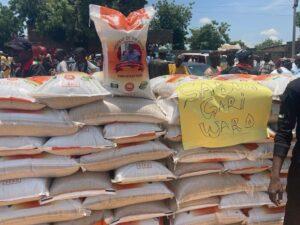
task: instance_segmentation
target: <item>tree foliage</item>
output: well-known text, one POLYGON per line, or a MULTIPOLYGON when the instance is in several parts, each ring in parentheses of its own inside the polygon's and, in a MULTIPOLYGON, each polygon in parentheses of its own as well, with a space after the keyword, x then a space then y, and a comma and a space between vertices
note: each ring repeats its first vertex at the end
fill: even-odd
POLYGON ((274 40, 269 38, 269 39, 264 40, 262 43, 256 45, 255 48, 259 50, 270 47, 272 47, 276 46, 281 45, 283 44, 282 40, 274 40))
POLYGON ((0 36, 0 48, 3 48, 4 44, 9 41, 12 37, 12 36, 22 33, 22 24, 21 22, 8 7, 1 4, 0 5, 0 31, 1 29, 0 36))
POLYGON ((29 28, 34 29, 38 34, 49 37, 56 41, 65 41, 79 45, 86 46, 89 40, 98 38, 92 23, 90 28, 89 25, 89 4, 95 4, 110 7, 118 10, 122 12, 126 15, 133 11, 143 7, 147 2, 147 0, 132 1, 126 0, 51 0, 10 0, 9 4, 11 8, 21 21, 26 22, 29 26, 29 28))
POLYGON ((222 44, 231 42, 230 41, 229 34, 230 29, 230 25, 229 24, 224 22, 220 23, 216 22, 217 21, 212 21, 212 23, 208 24, 206 24, 203 26, 199 28, 193 29, 191 29, 191 36, 189 39, 189 41, 191 49, 196 50, 217 50, 222 44))
POLYGON ((188 27, 190 23, 192 16, 192 8, 193 4, 192 2, 187 5, 180 4, 176 4, 174 0, 171 1, 167 0, 158 0, 154 6, 157 12, 155 17, 151 25, 151 29, 157 30, 168 29, 173 30, 173 49, 184 49, 185 47, 186 36, 188 33, 188 27))

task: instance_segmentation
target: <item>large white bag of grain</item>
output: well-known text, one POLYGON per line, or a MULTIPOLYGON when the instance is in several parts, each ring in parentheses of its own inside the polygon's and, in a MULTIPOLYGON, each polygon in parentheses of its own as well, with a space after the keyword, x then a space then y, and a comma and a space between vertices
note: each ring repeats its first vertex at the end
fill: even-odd
POLYGON ((217 162, 221 162, 232 161, 241 160, 246 158, 249 152, 245 147, 240 145, 236 146, 229 147, 223 148, 200 148, 189 150, 188 151, 184 150, 182 144, 180 143, 172 143, 168 145, 178 153, 173 156, 173 159, 175 163, 198 163, 217 162))
POLYGON ((220 173, 224 171, 224 168, 222 164, 220 163, 177 163, 179 164, 175 164, 173 170, 172 170, 174 174, 178 179, 195 176, 204 175, 214 173, 220 173))
POLYGON ((271 161, 267 159, 265 160, 251 161, 247 159, 243 159, 245 160, 234 161, 228 162, 224 162, 224 169, 230 173, 235 174, 252 174, 262 172, 267 170, 272 167, 272 161, 271 161))
POLYGON ((0 206, 8 205, 12 205, 22 203, 40 200, 42 197, 49 196, 49 185, 50 181, 45 178, 26 178, 24 179, 16 179, 0 181, 0 206))
POLYGON ((87 74, 79 72, 66 72, 52 77, 47 81, 40 86, 32 95, 34 97, 40 102, 47 105, 51 108, 58 109, 65 109, 93 102, 101 99, 105 96, 110 94, 107 90, 102 87, 95 79, 87 74))
POLYGON ((166 204, 162 201, 157 201, 159 202, 150 202, 127 206, 117 209, 114 210, 114 214, 113 219, 111 225, 114 225, 122 223, 149 219, 167 216, 172 214, 172 212, 166 204))
POLYGON ((162 159, 168 157, 173 154, 173 151, 166 146, 160 142, 156 141, 148 141, 150 142, 140 143, 135 145, 131 145, 124 147, 117 148, 110 150, 83 156, 80 159, 80 164, 84 170, 93 171, 107 171, 115 169, 128 164, 141 161, 154 160, 162 159))
POLYGON ((164 138, 169 141, 174 142, 180 142, 182 139, 181 127, 180 126, 172 125, 174 126, 171 125, 167 127, 167 130, 165 135, 164 138))
POLYGON ((273 203, 269 200, 269 195, 265 192, 258 192, 247 194, 249 193, 240 192, 242 193, 236 193, 228 195, 222 196, 219 208, 222 209, 245 209, 259 207, 269 205, 273 203))
POLYGON ((18 136, 12 137, 14 136, 10 137, 0 137, 0 156, 6 156, 25 155, 29 155, 38 154, 42 152, 41 146, 46 142, 45 138, 37 137, 24 137, 18 136))
POLYGON ((46 106, 42 104, 37 102, 35 98, 31 97, 31 93, 35 91, 37 88, 38 84, 29 80, 21 78, 7 78, 3 79, 0 79, 0 109, 6 109, 29 110, 39 110, 45 107, 46 106))
POLYGON ((79 219, 70 221, 60 222, 54 223, 54 225, 106 225, 110 224, 112 219, 112 215, 111 211, 95 211, 89 216, 79 219))
POLYGON ((4 180, 21 178, 46 177, 58 177, 70 175, 78 171, 80 167, 76 160, 69 157, 51 155, 47 154, 38 155, 23 157, 6 157, 0 158, 0 180, 4 180))
POLYGON ((104 86, 112 92, 117 95, 133 96, 138 97, 152 98, 154 97, 150 89, 148 68, 146 60, 147 52, 146 45, 148 29, 155 12, 153 8, 149 7, 132 12, 126 17, 121 13, 113 9, 95 5, 90 5, 90 18, 94 21, 97 32, 103 47, 104 61, 103 65, 104 77, 104 86))
POLYGON ((138 162, 121 167, 116 170, 115 171, 114 179, 112 181, 113 183, 124 184, 145 183, 150 182, 168 181, 176 179, 175 175, 161 163, 156 161, 141 161, 143 162, 138 162))
POLYGON ((60 155, 84 155, 92 153, 98 152, 112 148, 117 146, 109 140, 104 139, 101 128, 92 126, 85 126, 76 133, 71 135, 58 137, 53 137, 48 140, 43 146, 43 150, 53 154, 60 155))
POLYGON ((83 201, 83 206, 88 209, 95 210, 113 209, 135 204, 147 202, 163 200, 173 198, 174 194, 170 191, 164 183, 158 183, 143 184, 123 185, 113 185, 116 190, 115 195, 103 195, 91 197, 86 198, 84 202, 83 201))
POLYGON ((157 105, 155 101, 147 99, 138 98, 120 97, 108 97, 104 100, 73 108, 69 113, 71 120, 83 123, 87 125, 100 125, 112 123, 117 122, 129 122, 152 123, 162 123, 166 121, 165 115, 163 113, 157 105))
POLYGON ((60 136, 67 135, 76 133, 78 129, 78 124, 71 121, 66 111, 60 110, 42 109, 44 110, 25 112, 27 111, 5 110, 0 110, 0 122, 1 120, 0 129, 0 136, 37 136, 35 137, 60 136))
POLYGON ((123 223, 119 223, 119 225, 164 225, 163 220, 163 218, 155 218, 151 219, 145 220, 136 221, 132 221, 127 223, 128 222, 123 223))
POLYGON ((259 144, 249 144, 243 145, 250 150, 250 151, 247 157, 249 160, 254 161, 264 159, 272 159, 273 155, 274 145, 274 143, 263 143, 259 144))
POLYGON ((177 214, 179 213, 191 211, 199 209, 203 209, 207 208, 218 207, 220 202, 220 198, 218 197, 212 197, 204 199, 190 201, 185 203, 179 204, 177 204, 176 199, 172 199, 170 202, 171 210, 177 214))
POLYGON ((173 219, 172 225, 217 225, 215 224, 221 225, 238 224, 243 223, 246 221, 246 217, 241 211, 237 210, 218 210, 218 209, 214 207, 212 208, 202 209, 196 210, 189 212, 184 212, 176 215, 175 219, 173 219))
POLYGON ((270 209, 266 207, 261 207, 259 208, 254 208, 249 211, 248 224, 251 225, 270 224, 280 224, 283 222, 284 214, 284 208, 278 209, 270 209))
POLYGON ((239 175, 226 174, 222 175, 216 174, 207 174, 209 175, 204 175, 196 177, 185 178, 177 181, 173 183, 174 192, 178 203, 182 203, 190 201, 202 199, 215 196, 218 196, 235 193, 242 192, 247 190, 247 185, 244 179, 239 175))
POLYGON ((178 103, 177 99, 172 98, 172 99, 167 98, 169 99, 159 99, 157 100, 157 104, 162 111, 166 116, 166 119, 169 125, 174 125, 179 126, 180 124, 180 116, 178 104, 178 103))
POLYGON ((61 201, 51 204, 43 206, 39 206, 35 203, 25 203, 20 205, 16 205, 11 207, 6 207, 0 208, 0 225, 15 225, 19 224, 26 225, 31 225, 43 223, 48 223, 55 222, 72 220, 81 218, 90 214, 90 211, 82 208, 82 206, 79 200, 70 200, 66 201, 61 201))
POLYGON ((166 75, 157 77, 150 80, 150 84, 151 88, 155 95, 159 96, 163 98, 168 98, 172 96, 174 94, 177 87, 186 82, 194 81, 195 80, 199 79, 203 79, 202 77, 191 75, 174 74, 172 75, 166 75))
POLYGON ((50 194, 41 200, 41 204, 46 204, 50 202, 61 200, 82 198, 91 196, 95 196, 103 194, 114 194, 115 191, 111 184, 109 175, 105 173, 88 172, 84 173, 82 172, 78 172, 70 176, 55 178, 52 182, 50 189, 50 194))
POLYGON ((156 139, 165 134, 165 132, 158 124, 142 123, 113 123, 111 124, 107 124, 104 128, 103 132, 105 138, 111 140, 116 143, 119 144, 133 143, 147 141, 156 139))

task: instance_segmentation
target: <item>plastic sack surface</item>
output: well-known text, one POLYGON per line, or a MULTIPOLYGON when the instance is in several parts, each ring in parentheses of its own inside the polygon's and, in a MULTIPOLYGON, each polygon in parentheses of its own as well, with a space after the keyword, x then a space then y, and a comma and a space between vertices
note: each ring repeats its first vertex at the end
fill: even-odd
POLYGON ((96 102, 85 105, 78 107, 72 108, 69 114, 72 121, 80 122, 89 125, 99 125, 108 124, 116 122, 128 122, 151 123, 162 123, 166 121, 165 115, 163 113, 157 105, 155 101, 147 99, 136 98, 122 97, 108 97, 102 102, 96 102))
POLYGON ((84 155, 98 152, 116 147, 115 144, 108 140, 104 139, 101 128, 92 126, 85 126, 76 133, 71 135, 58 137, 52 137, 43 145, 42 149, 50 153, 58 155, 84 155))
POLYGON ((5 79, 0 79, 0 109, 7 109, 30 110, 39 110, 45 107, 45 105, 38 102, 37 102, 35 98, 31 96, 32 92, 33 92, 38 88, 38 84, 32 81, 26 79, 20 78, 3 78, 5 79))
POLYGON ((158 182, 156 183, 137 184, 127 185, 113 185, 114 189, 116 189, 115 195, 103 195, 91 197, 86 198, 84 202, 83 201, 83 206, 88 209, 95 210, 113 209, 136 204, 155 201, 163 200, 173 198, 174 196, 173 192, 163 183, 158 182))
POLYGON ((94 23, 103 47, 104 61, 103 67, 104 73, 104 78, 103 82, 105 87, 110 90, 113 94, 120 95, 150 98, 154 97, 151 91, 149 81, 149 74, 146 59, 147 54, 146 45, 148 29, 155 12, 151 6, 131 13, 126 17, 121 13, 113 9, 95 5, 90 5, 90 18, 94 23))
POLYGON ((259 173, 267 170, 271 168, 272 166, 272 161, 269 160, 265 160, 251 161, 247 159, 242 160, 228 162, 224 162, 224 169, 230 173, 237 174, 250 174, 259 173))
POLYGON ((84 73, 76 72, 68 72, 54 76, 50 79, 41 85, 32 95, 34 97, 40 102, 45 104, 51 108, 58 109, 65 109, 86 104, 92 102, 102 99, 105 95, 106 96, 111 94, 99 84, 100 83, 90 76, 84 73))
POLYGON ((154 161, 144 161, 142 162, 137 162, 132 164, 126 165, 116 170, 115 173, 114 179, 112 181, 113 183, 126 184, 142 183, 151 182, 168 181, 176 179, 175 175, 162 164, 158 162, 154 161))
POLYGON ((76 172, 78 173, 65 177, 55 178, 52 182, 50 189, 49 196, 41 199, 41 204, 46 204, 50 202, 61 200, 82 198, 104 194, 114 194, 115 191, 111 184, 109 175, 105 173, 88 172, 82 173, 84 172, 76 172))
POLYGON ((111 140, 115 143, 120 144, 133 143, 147 141, 156 139, 165 134, 165 132, 158 124, 142 123, 114 123, 112 124, 107 124, 104 128, 103 132, 105 138, 111 140))

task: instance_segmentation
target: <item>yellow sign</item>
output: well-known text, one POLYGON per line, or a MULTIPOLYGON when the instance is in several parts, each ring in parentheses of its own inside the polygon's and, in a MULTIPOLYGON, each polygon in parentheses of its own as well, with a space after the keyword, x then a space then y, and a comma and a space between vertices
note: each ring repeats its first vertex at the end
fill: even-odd
POLYGON ((249 143, 257 141, 267 137, 267 124, 271 109, 272 99, 272 91, 254 82, 228 81, 206 80, 196 80, 196 81, 185 83, 178 87, 176 91, 178 95, 181 127, 182 132, 183 144, 185 150, 192 149, 198 147, 206 147, 210 148, 230 146, 243 143, 249 143))

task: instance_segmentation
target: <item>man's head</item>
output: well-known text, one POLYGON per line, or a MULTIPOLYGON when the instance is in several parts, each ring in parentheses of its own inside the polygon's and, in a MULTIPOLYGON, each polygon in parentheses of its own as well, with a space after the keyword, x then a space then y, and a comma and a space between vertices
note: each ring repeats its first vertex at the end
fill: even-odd
POLYGON ((264 56, 264 58, 263 58, 266 63, 269 63, 267 62, 271 61, 271 54, 269 53, 265 53, 264 56))
POLYGON ((55 52, 55 59, 57 59, 59 61, 63 61, 64 60, 66 56, 66 52, 62 49, 57 49, 55 52))
POLYGON ((218 68, 216 67, 219 66, 221 62, 220 54, 217 52, 211 52, 209 55, 210 62, 212 67, 214 68, 218 68))
POLYGON ((175 63, 176 67, 180 67, 183 62, 184 62, 184 58, 186 58, 182 55, 178 55, 175 60, 175 63))
POLYGON ((282 67, 283 67, 289 70, 292 70, 292 61, 289 59, 286 58, 282 59, 282 67))
POLYGON ((81 63, 86 61, 86 59, 87 53, 85 49, 81 47, 77 48, 76 48, 74 52, 74 58, 76 62, 81 63))
POLYGON ((253 57, 252 52, 249 51, 244 49, 239 50, 236 54, 236 58, 238 59, 239 63, 244 64, 253 65, 252 60, 253 62, 253 57))
POLYGON ((7 46, 10 50, 10 53, 12 56, 15 62, 18 63, 24 64, 25 63, 32 59, 33 59, 33 55, 32 44, 26 39, 21 37, 17 37, 8 43, 6 43, 6 48, 7 46))
POLYGON ((294 63, 295 63, 298 68, 300 68, 300 56, 296 56, 295 59, 294 63))

